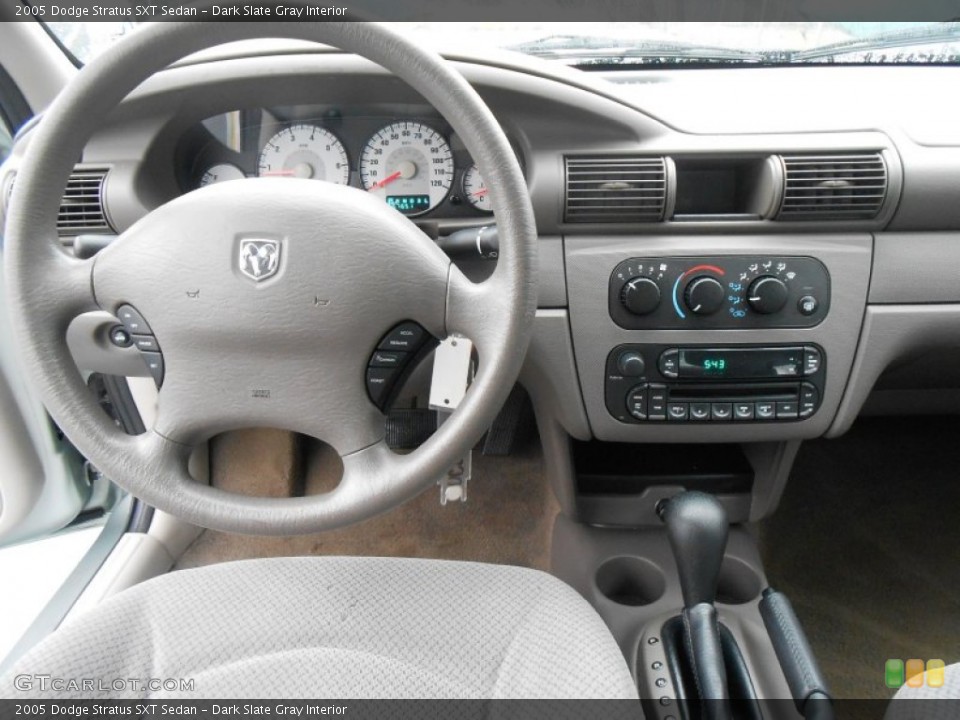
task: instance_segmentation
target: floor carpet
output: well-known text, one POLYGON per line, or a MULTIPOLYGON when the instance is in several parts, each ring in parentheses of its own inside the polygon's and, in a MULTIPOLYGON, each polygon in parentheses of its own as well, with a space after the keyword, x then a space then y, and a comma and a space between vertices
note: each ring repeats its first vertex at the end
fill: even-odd
POLYGON ((761 546, 770 584, 790 597, 836 697, 888 699, 894 692, 884 686, 884 665, 887 658, 960 661, 960 418, 921 418, 861 419, 845 437, 803 444, 778 511, 761 525, 761 546))
MULTIPOLYGON (((439 505, 439 488, 431 488, 410 502, 383 515, 344 529, 313 535, 293 537, 255 537, 205 531, 178 561, 177 569, 245 558, 282 556, 327 555, 393 556, 477 561, 548 569, 552 525, 559 508, 543 476, 540 450, 531 446, 508 458, 486 457, 475 451, 473 477, 468 487, 468 502, 439 505)), ((213 484, 237 492, 267 496, 282 496, 298 492, 310 494, 331 488, 339 477, 338 460, 324 447, 280 431, 254 430, 235 432, 217 439, 212 446, 213 484)))

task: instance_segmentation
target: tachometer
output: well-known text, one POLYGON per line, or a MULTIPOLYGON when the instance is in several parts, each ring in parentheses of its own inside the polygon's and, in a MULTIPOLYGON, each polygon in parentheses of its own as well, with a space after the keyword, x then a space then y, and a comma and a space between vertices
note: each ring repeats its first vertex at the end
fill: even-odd
POLYGON ((258 170, 259 177, 286 177, 323 180, 340 184, 347 184, 349 180, 349 164, 346 151, 342 143, 330 131, 315 125, 301 123, 292 125, 274 135, 265 145, 260 154, 258 170))
POLYGON ((246 177, 242 169, 237 166, 230 163, 218 163, 208 168, 201 177, 199 183, 200 187, 222 182, 240 179, 244 179, 246 177))
POLYGON ((371 137, 362 151, 360 162, 360 174, 363 185, 368 191, 384 198, 387 203, 406 215, 417 215, 433 209, 443 201, 452 185, 454 174, 454 163, 450 146, 437 131, 421 123, 408 121, 395 123, 385 127, 371 137))

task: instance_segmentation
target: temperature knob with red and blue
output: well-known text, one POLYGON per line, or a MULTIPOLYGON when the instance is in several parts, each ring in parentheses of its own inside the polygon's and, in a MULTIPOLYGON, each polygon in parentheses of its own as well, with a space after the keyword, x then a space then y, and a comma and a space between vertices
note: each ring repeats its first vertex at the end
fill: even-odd
MULTIPOLYGON (((683 319, 689 314, 704 316, 714 314, 723 308, 728 296, 728 291, 723 282, 725 272, 722 268, 712 265, 697 265, 682 273, 674 282, 671 295, 674 307, 678 315, 683 319)), ((786 284, 779 278, 773 275, 762 275, 753 279, 748 286, 745 298, 750 309, 759 314, 773 314, 779 312, 786 305, 789 293, 786 284)), ((661 303, 661 290, 659 285, 650 277, 638 276, 629 279, 624 285, 621 294, 621 302, 627 310, 636 315, 646 315, 655 311, 661 303)))

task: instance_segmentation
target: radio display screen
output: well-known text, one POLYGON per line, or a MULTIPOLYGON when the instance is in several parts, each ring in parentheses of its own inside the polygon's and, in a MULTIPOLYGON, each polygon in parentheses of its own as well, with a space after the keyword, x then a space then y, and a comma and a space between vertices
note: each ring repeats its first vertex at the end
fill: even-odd
POLYGON ((698 349, 684 348, 679 350, 679 378, 749 379, 798 377, 802 374, 803 362, 803 348, 734 348, 720 349, 706 348, 698 349))

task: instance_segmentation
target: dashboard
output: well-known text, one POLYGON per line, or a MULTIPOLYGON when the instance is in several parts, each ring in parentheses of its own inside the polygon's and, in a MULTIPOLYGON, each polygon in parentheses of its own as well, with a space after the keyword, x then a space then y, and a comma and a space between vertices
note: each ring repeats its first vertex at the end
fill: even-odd
POLYGON ((237 110, 208 118, 186 131, 177 147, 175 163, 179 184, 184 193, 208 184, 252 177, 283 177, 318 180, 357 187, 383 198, 386 203, 409 217, 488 218, 492 212, 482 174, 449 124, 427 105, 305 105, 237 110))
MULTIPOLYGON (((514 55, 452 58, 501 123, 523 167, 539 231, 539 308, 523 381, 541 417, 550 418, 572 438, 622 442, 776 442, 842 434, 867 405, 891 412, 960 411, 960 285, 952 268, 960 267, 960 136, 945 118, 953 117, 949 93, 937 92, 960 81, 960 68, 835 67, 584 72, 514 55)), ((89 144, 64 199, 61 235, 66 245, 91 232, 121 233, 148 212, 205 184, 275 176, 348 184, 376 194, 439 242, 459 230, 490 226, 495 221, 485 200, 483 174, 458 136, 424 98, 371 62, 343 54, 280 46, 225 50, 181 63, 151 79, 124 101, 89 144)), ((137 374, 135 348, 119 352, 92 326, 73 333, 94 337, 80 357, 115 367, 118 374, 137 374)), ((471 276, 489 274, 497 253, 456 262, 471 276)), ((30 132, 17 145, 0 182, 8 190, 30 132)))

